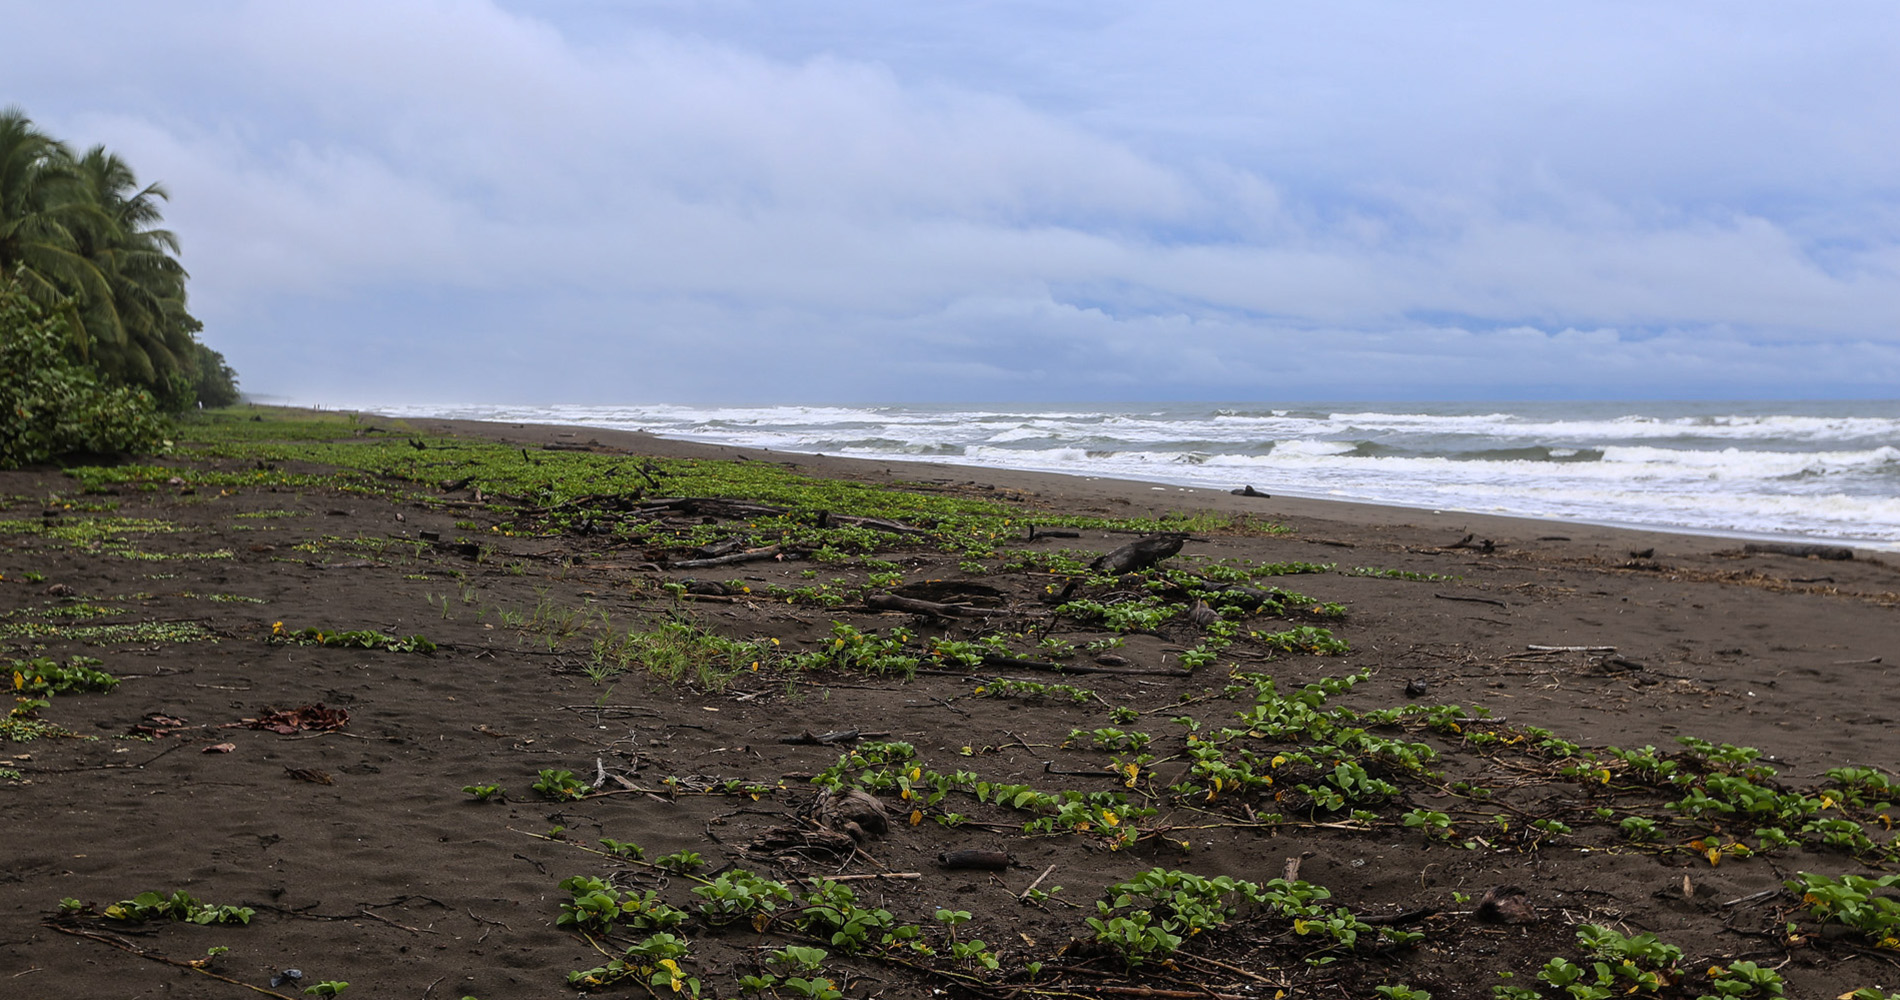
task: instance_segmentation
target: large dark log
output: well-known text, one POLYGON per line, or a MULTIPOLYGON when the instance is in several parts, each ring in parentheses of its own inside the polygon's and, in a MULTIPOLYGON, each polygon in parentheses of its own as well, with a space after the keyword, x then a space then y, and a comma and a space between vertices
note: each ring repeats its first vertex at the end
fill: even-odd
POLYGON ((1787 555, 1806 558, 1810 556, 1825 560, 1851 560, 1853 556, 1852 548, 1813 544, 1767 543, 1746 543, 1743 548, 1744 553, 1758 553, 1787 555))
POLYGON ((1174 534, 1146 536, 1099 557, 1090 564, 1091 569, 1104 573, 1116 575, 1138 571, 1153 565, 1178 553, 1183 546, 1184 536, 1174 534))

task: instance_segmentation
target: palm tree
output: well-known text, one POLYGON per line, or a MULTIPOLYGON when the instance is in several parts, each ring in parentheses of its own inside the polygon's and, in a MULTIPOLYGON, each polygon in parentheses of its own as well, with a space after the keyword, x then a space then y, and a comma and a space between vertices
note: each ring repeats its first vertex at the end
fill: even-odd
POLYGON ((188 385, 197 374, 193 334, 202 326, 184 309, 186 272, 174 256, 180 249, 175 234, 156 225, 163 220, 158 203, 169 196, 158 183, 141 187, 128 164, 101 146, 92 147, 72 165, 78 193, 94 210, 74 227, 75 247, 101 276, 109 295, 88 297, 83 313, 98 344, 94 361, 108 373, 161 390, 185 391, 167 384, 175 380, 188 385))
MULTIPOLYGON (((76 197, 78 181, 69 149, 36 129, 20 109, 0 109, 0 270, 17 280, 30 297, 49 306, 68 297, 108 295, 104 277, 76 247, 75 229, 102 221, 82 197, 76 197)), ((75 332, 83 355, 87 345, 82 329, 75 332)))
MULTIPOLYGON (((0 277, 14 279, 31 298, 64 314, 78 356, 123 381, 151 389, 168 408, 181 408, 193 400, 205 352, 194 336, 203 326, 186 310, 186 272, 177 260, 180 245, 174 233, 160 227, 166 191, 157 183, 141 186, 128 164, 99 145, 76 158, 69 148, 36 129, 21 110, 0 109, 0 277)), ((219 379, 230 382, 220 358, 219 379)))

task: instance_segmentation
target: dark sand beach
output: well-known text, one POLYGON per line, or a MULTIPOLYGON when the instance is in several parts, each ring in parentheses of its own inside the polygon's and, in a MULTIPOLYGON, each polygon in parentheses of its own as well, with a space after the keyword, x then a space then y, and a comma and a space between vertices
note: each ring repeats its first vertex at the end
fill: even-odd
MULTIPOLYGON (((82 736, 1 744, 0 997, 291 996, 322 980, 349 981, 351 997, 497 1000, 572 995, 567 973, 601 966, 647 934, 621 929, 599 944, 557 924, 569 876, 593 876, 692 910, 700 883, 602 854, 601 838, 640 844, 647 858, 697 851, 707 877, 739 868, 782 881, 847 874, 860 902, 924 926, 937 958, 849 957, 835 944, 823 969, 846 996, 1363 997, 1400 982, 1446 998, 1489 998, 1499 982, 1562 996, 1535 976, 1553 956, 1579 962, 1578 925, 1654 934, 1684 954, 1648 995, 1688 998, 1711 992, 1709 968, 1746 960, 1778 969, 1794 998, 1900 983, 1893 942, 1822 919, 1783 883, 1800 872, 1877 877, 1894 864, 1879 788, 1827 775, 1848 766, 1898 773, 1900 569, 1874 552, 1839 561, 1750 552, 1728 539, 944 466, 780 454, 576 428, 409 421, 394 438, 463 434, 507 442, 527 459, 559 450, 790 464, 803 473, 1012 505, 1025 525, 1057 515, 1147 519, 1207 511, 1239 518, 1236 529, 1191 530, 1170 565, 1302 563, 1331 569, 1252 580, 1345 607, 1344 618, 1260 613, 1241 618, 1246 634, 1322 626, 1351 647, 1343 656, 1307 655, 1241 639, 1185 675, 1182 654, 1205 643, 1206 627, 1180 617, 1060 662, 1104 672, 1058 674, 1009 663, 923 670, 912 680, 848 671, 790 673, 771 659, 721 685, 663 682, 640 669, 598 681, 586 671, 595 639, 672 620, 791 653, 825 650, 837 624, 967 641, 1007 632, 1026 661, 1042 637, 1086 644, 1115 635, 1051 613, 1057 573, 981 566, 902 533, 874 557, 984 613, 953 617, 763 597, 834 578, 859 588, 879 567, 789 556, 708 569, 673 569, 695 553, 596 534, 491 533, 497 514, 465 489, 407 501, 338 490, 171 484, 86 495, 58 469, 0 472, 0 613, 60 628, 4 632, 8 658, 92 656, 123 681, 112 692, 57 694, 39 716, 82 736), (785 742, 844 730, 915 746, 914 768, 1055 792, 1119 792, 1154 814, 1129 818, 1131 844, 1094 825, 1024 834, 1030 815, 956 789, 935 805, 882 789, 892 827, 852 850, 785 853, 764 845, 774 828, 799 830, 818 774, 851 745, 785 742), (1108 887, 1155 867, 1262 882, 1295 874, 1375 929, 1349 948, 1258 904, 1132 971, 1085 925, 1108 887), (1271 674, 1279 694, 1362 671, 1368 677, 1324 707, 1419 709, 1366 732, 1432 750, 1423 774, 1388 762, 1369 768, 1396 790, 1331 810, 1296 787, 1324 788, 1332 763, 1272 765, 1304 743, 1255 737, 1258 688, 1232 674, 1271 674), (145 559, 19 527, 83 519, 85 502, 176 528, 137 537, 139 551, 231 557, 145 559), (104 908, 150 889, 256 910, 245 926, 103 920, 104 908), (1228 760, 1250 746, 1262 774, 1284 765, 1280 781, 1182 795, 1193 750, 1226 726, 1228 760), (273 626, 428 636, 429 653, 272 642, 273 626), (1727 787, 1715 776, 1811 803, 1788 814, 1667 806, 1727 787), (315 704, 349 713, 341 728, 249 729, 240 721, 315 704), (998 677, 1089 689, 1081 700, 976 694, 998 677), (980 938, 1000 968, 954 959, 938 908, 971 913, 956 942, 980 938), (1104 727, 1151 737, 1132 785, 1112 768, 1137 756, 1090 737, 1104 727), (574 771, 587 797, 553 802, 531 788, 542 769, 574 771), (151 630, 114 642, 75 627, 141 623, 198 629, 181 642, 151 630), (1007 853, 1003 869, 945 868, 939 856, 968 848, 1007 853), (1479 900, 1507 886, 1524 901, 1501 922, 1479 900), (1643 749, 1682 782, 1601 752, 1643 749), (1761 751, 1690 753, 1678 736, 1761 751), (1402 822, 1406 814, 1445 816, 1445 837, 1402 822), (468 786, 502 785, 505 797, 477 803, 468 786), (1631 837, 1629 816, 1654 820, 1653 836, 1631 837), (1780 823, 1791 843, 1776 847, 1757 832, 1780 823), (705 593, 668 592, 687 580, 719 582, 705 593), (271 975, 294 967, 304 979, 270 989, 271 975), (180 966, 229 947, 205 973, 180 966), (108 609, 91 619, 56 612, 80 605, 108 609), (1374 942, 1378 927, 1424 936, 1374 942)), ((697 918, 679 927, 704 995, 732 996, 773 950, 814 939, 768 917, 714 928, 697 918)), ((1002 551, 1109 553, 1135 536, 1085 528, 1074 538, 998 539, 1002 551)), ((645 996, 643 981, 593 991, 645 996)), ((684 511, 681 524, 739 517, 684 511)), ((1115 585, 1075 594, 1117 600, 1115 585)), ((247 468, 232 457, 193 468, 247 468)))

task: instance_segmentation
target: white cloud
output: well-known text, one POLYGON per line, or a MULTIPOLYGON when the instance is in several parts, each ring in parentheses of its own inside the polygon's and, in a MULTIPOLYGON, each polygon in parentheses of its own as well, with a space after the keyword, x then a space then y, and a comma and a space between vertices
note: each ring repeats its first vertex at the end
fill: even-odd
POLYGON ((1900 91, 1885 58, 1900 22, 1886 7, 1852 7, 1826 21, 1767 7, 1318 8, 974 5, 953 11, 741 3, 588 9, 411 0, 383 3, 199 5, 186 17, 127 4, 110 17, 26 4, 4 10, 35 40, 0 81, 56 134, 110 144, 175 193, 168 218, 184 237, 197 307, 256 390, 358 384, 366 376, 347 351, 388 343, 392 390, 452 371, 453 397, 614 384, 608 371, 575 372, 572 359, 596 354, 665 377, 641 392, 866 398, 1282 391, 1289 375, 1336 385, 1560 387, 1567 394, 1754 383, 1805 370, 1817 391, 1891 372, 1900 340, 1900 91), (525 322, 567 353, 506 348, 525 322), (404 349, 430 360, 405 373, 404 349))

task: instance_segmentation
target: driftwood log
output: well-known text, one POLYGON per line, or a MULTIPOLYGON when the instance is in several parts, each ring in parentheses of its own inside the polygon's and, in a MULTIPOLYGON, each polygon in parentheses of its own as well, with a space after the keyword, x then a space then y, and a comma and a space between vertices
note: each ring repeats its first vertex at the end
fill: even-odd
POLYGON ((783 551, 780 546, 775 545, 763 548, 749 550, 708 558, 686 560, 670 563, 672 569, 692 569, 737 564, 775 559, 781 557, 783 551))
POLYGON ((949 604, 904 597, 893 594, 872 594, 863 599, 866 606, 874 609, 899 611, 945 618, 982 617, 1008 613, 1003 611, 958 604, 949 604))
POLYGON ((1802 557, 1813 557, 1825 560, 1850 560, 1854 557, 1852 549, 1847 547, 1812 544, 1777 543, 1746 543, 1743 548, 1744 553, 1757 554, 1775 554, 1802 557))
POLYGON ((1099 557, 1090 564, 1090 568, 1099 572, 1116 575, 1134 572, 1144 569, 1178 553, 1182 547, 1186 537, 1176 534, 1145 536, 1099 557))
POLYGON ((1164 668, 1150 669, 1141 668, 1115 669, 1084 664, 1065 664, 1031 660, 997 654, 986 654, 983 658, 983 665, 990 668, 1028 670, 1076 674, 1142 675, 1183 677, 1191 676, 1190 671, 1164 668))

